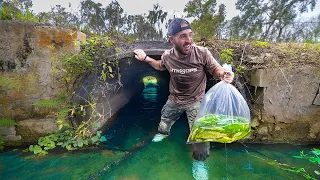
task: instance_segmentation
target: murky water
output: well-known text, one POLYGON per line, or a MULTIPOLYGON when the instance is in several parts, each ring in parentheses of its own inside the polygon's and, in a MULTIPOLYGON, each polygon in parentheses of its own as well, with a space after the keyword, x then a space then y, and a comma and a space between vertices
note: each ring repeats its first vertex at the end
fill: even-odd
MULTIPOLYGON (((156 133, 161 109, 167 98, 167 95, 157 87, 150 87, 134 97, 127 106, 122 109, 117 120, 104 134, 108 140, 98 149, 61 153, 53 152, 45 157, 37 159, 26 159, 26 154, 21 153, 21 150, 7 152, 0 154, 0 179, 95 179, 118 180, 190 180, 194 179, 193 173, 196 173, 193 168, 194 161, 191 156, 191 151, 190 146, 185 143, 188 135, 188 127, 187 120, 185 115, 180 118, 173 127, 170 136, 161 142, 151 142, 152 137, 156 133)), ((229 144, 211 143, 210 157, 206 161, 205 167, 208 179, 219 179, 223 180, 232 179, 264 180, 269 179, 275 180, 294 179, 306 179, 303 177, 284 170, 284 166, 280 166, 274 160, 280 163, 287 164, 293 167, 299 168, 304 167, 306 171, 317 179, 320 179, 314 172, 315 169, 319 171, 319 167, 303 159, 298 159, 291 157, 299 154, 300 151, 309 152, 312 147, 320 148, 320 146, 301 146, 284 144, 270 145, 249 144, 235 143, 229 144)))

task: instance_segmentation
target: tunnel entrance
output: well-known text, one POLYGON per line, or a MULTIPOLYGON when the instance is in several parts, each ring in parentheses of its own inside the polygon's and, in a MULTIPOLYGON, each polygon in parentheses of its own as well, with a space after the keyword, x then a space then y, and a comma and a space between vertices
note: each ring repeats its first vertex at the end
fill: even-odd
MULTIPOLYGON (((170 77, 168 71, 159 71, 153 68, 152 66, 145 62, 138 61, 131 52, 123 52, 122 55, 116 55, 118 66, 109 68, 103 61, 96 62, 98 70, 94 72, 89 72, 82 77, 80 84, 81 84, 74 97, 73 102, 84 106, 89 103, 97 105, 95 109, 86 108, 86 116, 80 116, 76 117, 76 124, 79 124, 83 121, 90 118, 91 111, 95 111, 95 114, 97 114, 95 122, 96 122, 100 125, 92 131, 96 131, 99 129, 106 129, 112 125, 122 107, 123 107, 133 98, 140 96, 149 101, 153 101, 157 99, 160 93, 166 93, 166 96, 161 96, 165 101, 168 97, 169 91, 169 83, 170 77), (113 73, 113 78, 109 81, 103 81, 101 73, 109 73, 113 73), (108 69, 114 70, 112 72, 108 69)), ((161 59, 161 56, 164 50, 150 50, 145 52, 152 58, 157 60, 161 59)))
MULTIPOLYGON (((122 84, 123 84, 123 90, 129 93, 133 96, 138 92, 140 92, 147 87, 152 86, 159 88, 162 91, 168 91, 170 75, 169 75, 168 71, 161 71, 155 70, 152 66, 145 62, 142 62, 137 60, 133 57, 129 57, 124 59, 120 60, 119 64, 122 84)), ((161 55, 152 55, 151 58, 156 59, 156 60, 161 59, 161 55)))

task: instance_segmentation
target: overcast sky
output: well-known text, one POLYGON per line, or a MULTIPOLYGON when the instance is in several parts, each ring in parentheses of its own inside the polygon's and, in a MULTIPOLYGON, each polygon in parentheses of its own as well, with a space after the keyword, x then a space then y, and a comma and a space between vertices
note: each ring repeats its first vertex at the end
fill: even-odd
MULTIPOLYGON (((185 6, 189 0, 118 0, 119 4, 124 10, 128 14, 141 14, 148 13, 148 11, 153 9, 153 4, 159 3, 164 11, 168 12, 167 18, 172 18, 174 14, 179 18, 183 14, 183 10, 185 6)), ((56 5, 61 5, 69 10, 68 5, 71 2, 71 8, 75 11, 79 10, 79 5, 81 0, 45 0, 47 1, 41 0, 33 0, 33 9, 35 13, 42 12, 48 12, 56 5)), ((226 10, 227 12, 226 19, 229 20, 233 17, 239 14, 239 11, 235 9, 235 4, 237 0, 217 0, 217 8, 223 2, 226 6, 226 10)), ((303 18, 307 18, 318 15, 320 11, 320 0, 317 0, 317 4, 313 12, 304 15, 303 18)), ((104 7, 109 4, 112 0, 92 0, 97 3, 101 3, 104 7)))
MULTIPOLYGON (((153 9, 153 4, 159 3, 163 10, 167 12, 169 18, 173 17, 173 14, 176 14, 176 16, 181 16, 183 9, 189 0, 118 0, 119 4, 124 10, 128 14, 139 14, 148 13, 148 11, 153 9)), ((33 10, 37 13, 42 11, 47 12, 51 10, 51 7, 54 7, 56 5, 61 5, 64 7, 68 7, 69 1, 71 4, 73 10, 78 10, 80 2, 80 0, 45 0, 47 1, 41 0, 33 0, 33 10)), ((226 6, 227 12, 227 19, 230 19, 235 16, 239 13, 235 8, 235 4, 236 0, 229 0, 225 2, 222 0, 217 0, 218 5, 223 2, 226 6)), ((92 1, 101 3, 104 7, 109 4, 112 0, 94 0, 92 1)))

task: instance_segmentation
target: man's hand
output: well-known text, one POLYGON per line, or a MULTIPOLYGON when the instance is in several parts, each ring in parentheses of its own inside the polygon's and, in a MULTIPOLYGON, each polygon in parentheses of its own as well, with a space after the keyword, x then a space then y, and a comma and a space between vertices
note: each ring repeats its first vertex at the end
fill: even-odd
POLYGON ((233 81, 234 77, 234 73, 231 71, 223 71, 219 74, 220 80, 226 81, 224 82, 231 83, 233 81))
POLYGON ((141 49, 137 49, 133 51, 136 55, 135 54, 135 58, 141 61, 144 61, 146 56, 146 53, 141 49))

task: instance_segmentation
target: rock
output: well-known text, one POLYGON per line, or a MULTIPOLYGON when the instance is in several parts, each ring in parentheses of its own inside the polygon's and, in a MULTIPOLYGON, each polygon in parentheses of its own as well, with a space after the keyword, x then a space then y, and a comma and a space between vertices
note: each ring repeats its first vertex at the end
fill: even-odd
POLYGON ((269 134, 268 127, 262 127, 257 130, 259 131, 257 131, 260 136, 265 136, 269 134))
POLYGON ((265 58, 268 60, 272 60, 273 56, 273 53, 265 53, 265 58))
POLYGON ((257 70, 251 74, 250 84, 253 86, 258 87, 265 87, 269 86, 272 82, 274 82, 279 74, 281 74, 280 70, 278 69, 259 69, 257 70))
POLYGON ((3 136, 4 141, 9 143, 10 144, 15 141, 20 141, 21 140, 21 136, 19 135, 10 135, 6 136, 3 136))
POLYGON ((20 121, 18 122, 20 126, 17 126, 16 130, 18 135, 21 135, 21 140, 20 145, 28 145, 36 143, 40 137, 45 136, 47 135, 58 131, 58 128, 55 122, 55 119, 51 118, 46 118, 48 119, 31 119, 20 121))
POLYGON ((20 144, 21 137, 20 135, 16 135, 16 133, 15 126, 10 126, 12 127, 0 127, 0 138, 1 136, 4 141, 5 141, 5 145, 7 146, 11 146, 11 145, 15 146, 16 145, 20 145, 19 142, 20 144))
POLYGON ((314 99, 313 105, 317 105, 320 106, 320 94, 317 94, 315 100, 314 99))
POLYGON ((263 64, 264 62, 264 58, 260 56, 248 56, 249 60, 249 63, 258 64, 263 64))
POLYGON ((255 118, 252 118, 250 123, 251 127, 255 128, 256 127, 260 125, 259 119, 257 117, 253 117, 255 118))
POLYGON ((15 135, 16 135, 16 131, 14 126, 10 126, 12 127, 0 127, 0 136, 15 135))
POLYGON ((56 132, 59 130, 56 124, 55 119, 51 118, 47 119, 31 119, 20 121, 19 120, 19 125, 30 130, 35 133, 44 134, 48 134, 56 132))
POLYGON ((309 136, 312 138, 316 138, 320 136, 320 122, 317 122, 310 127, 309 136))

